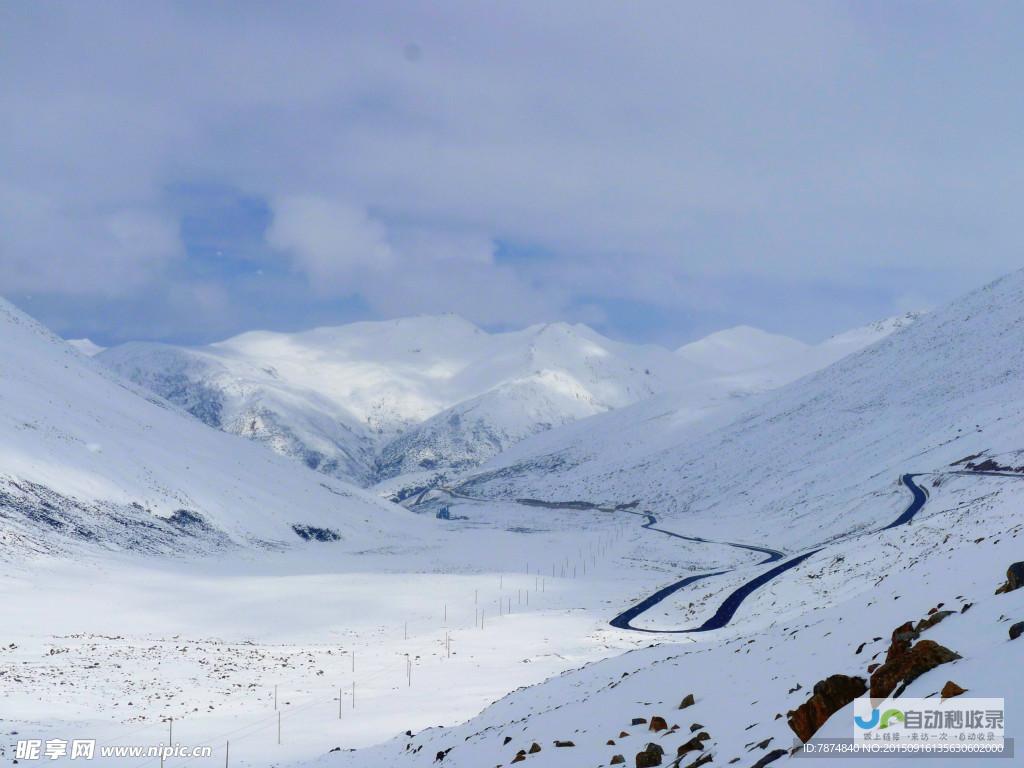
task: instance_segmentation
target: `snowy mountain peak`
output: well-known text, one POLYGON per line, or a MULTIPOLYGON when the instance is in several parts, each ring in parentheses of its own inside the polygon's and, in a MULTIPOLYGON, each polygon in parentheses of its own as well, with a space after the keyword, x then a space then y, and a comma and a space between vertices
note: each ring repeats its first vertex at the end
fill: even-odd
POLYGON ((106 349, 106 348, 96 344, 91 340, 86 337, 81 339, 72 339, 66 340, 68 344, 83 354, 89 357, 93 357, 106 349))
POLYGON ((773 334, 750 326, 741 325, 713 333, 699 340, 680 347, 675 353, 692 362, 722 373, 731 373, 758 368, 796 356, 805 351, 810 346, 801 341, 778 334, 773 334))

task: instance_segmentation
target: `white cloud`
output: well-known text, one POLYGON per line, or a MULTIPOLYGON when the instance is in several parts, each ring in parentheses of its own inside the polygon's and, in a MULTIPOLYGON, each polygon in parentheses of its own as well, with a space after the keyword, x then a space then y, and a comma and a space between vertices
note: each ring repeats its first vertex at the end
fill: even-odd
POLYGON ((385 227, 360 208, 344 203, 311 196, 278 198, 273 204, 273 221, 267 233, 268 244, 289 254, 299 269, 309 275, 311 284, 318 291, 328 292, 340 289, 351 293, 351 283, 356 274, 388 271, 396 265, 396 256, 388 240, 385 227))
POLYGON ((715 4, 576 2, 489 5, 451 0, 354 7, 339 3, 254 4, 244 12, 211 4, 7 4, 0 6, 0 27, 8 31, 0 55, 0 95, 0 292, 32 291, 104 296, 168 288, 168 281, 232 280, 174 270, 184 251, 168 189, 181 184, 213 184, 268 203, 274 216, 266 240, 289 258, 319 296, 359 292, 377 312, 458 310, 481 322, 546 319, 609 299, 701 308, 709 280, 782 280, 797 299, 826 281, 853 287, 854 301, 870 278, 896 261, 906 271, 933 275, 931 299, 1016 265, 1021 107, 1010 98, 1021 61, 1014 7, 982 14, 951 5, 933 10, 927 25, 842 3, 715 4), (545 257, 495 261, 497 242, 525 244, 545 257))

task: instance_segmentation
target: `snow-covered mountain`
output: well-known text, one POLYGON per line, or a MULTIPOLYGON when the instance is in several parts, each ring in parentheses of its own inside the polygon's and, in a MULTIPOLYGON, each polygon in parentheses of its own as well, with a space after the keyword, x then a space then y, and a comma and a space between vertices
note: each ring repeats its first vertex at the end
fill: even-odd
POLYGON ((98 359, 125 377, 160 394, 212 426, 259 441, 318 470, 365 485, 400 473, 473 467, 525 437, 574 420, 634 403, 708 375, 702 368, 662 348, 614 342, 584 326, 559 323, 534 326, 521 331, 491 334, 451 315, 354 324, 293 334, 252 332, 201 349, 144 343, 129 343, 103 352, 98 359))
MULTIPOLYGON (((776 349, 786 347, 789 355, 769 365, 736 371, 738 361, 756 358, 744 350, 739 356, 723 355, 723 369, 734 369, 732 373, 692 381, 636 404, 523 440, 482 466, 480 472, 466 481, 473 484, 487 483, 491 477, 523 476, 525 483, 532 475, 549 472, 575 474, 616 473, 631 463, 640 464, 657 455, 696 441, 703 435, 722 426, 767 398, 778 388, 857 352, 907 327, 921 316, 915 313, 877 322, 830 338, 817 345, 772 343, 776 349)), ((742 331, 737 337, 748 340, 760 338, 762 333, 742 331)), ((734 335, 728 331, 718 336, 714 346, 734 335)), ((744 345, 729 343, 726 347, 739 348, 744 345)), ((522 495, 532 495, 524 489, 522 495)))
POLYGON ((99 345, 87 338, 70 339, 66 342, 83 354, 90 357, 94 356, 107 349, 99 345))
POLYGON ((676 351, 678 355, 694 363, 723 374, 740 372, 763 367, 798 356, 809 349, 809 345, 793 338, 777 334, 773 334, 748 326, 737 326, 733 328, 716 332, 681 347, 676 351))
MULTIPOLYGON (((592 665, 511 694, 465 724, 407 734, 375 749, 326 755, 315 764, 338 767, 531 764, 551 766, 626 765, 779 765, 808 736, 851 738, 853 699, 870 694, 879 709, 887 697, 910 696, 933 699, 937 708, 961 695, 1005 698, 1007 711, 1020 708, 1024 645, 1024 563, 1021 556, 1024 444, 1024 272, 1018 272, 965 296, 812 375, 745 401, 737 410, 717 407, 668 431, 658 425, 680 417, 671 407, 660 414, 651 401, 563 428, 576 436, 575 444, 602 444, 588 457, 565 450, 487 467, 452 490, 455 497, 516 500, 524 506, 599 503, 589 514, 635 517, 652 547, 668 533, 678 543, 680 562, 662 584, 679 583, 639 625, 661 644, 592 665), (759 560, 737 568, 726 559, 730 541, 776 549, 781 565, 759 560), (739 611, 726 627, 690 633, 738 595, 739 611), (655 435, 655 444, 642 451, 620 440, 625 429, 655 435)), ((873 755, 869 764, 899 766, 908 758, 873 755)), ((974 758, 952 755, 926 762, 954 766, 974 758)), ((552 433, 520 443, 510 454, 556 436, 552 433)), ((644 561, 648 553, 638 541, 629 561, 644 561)), ((1019 734, 1019 725, 1007 725, 1007 735, 1019 734)))
POLYGON ((211 430, 158 397, 126 383, 49 332, 13 306, 0 300, 0 526, 3 542, 0 557, 93 544, 121 550, 178 551, 237 545, 276 547, 301 543, 303 538, 341 538, 356 543, 370 541, 383 530, 407 529, 409 514, 338 480, 312 477, 291 462, 238 438, 211 430))

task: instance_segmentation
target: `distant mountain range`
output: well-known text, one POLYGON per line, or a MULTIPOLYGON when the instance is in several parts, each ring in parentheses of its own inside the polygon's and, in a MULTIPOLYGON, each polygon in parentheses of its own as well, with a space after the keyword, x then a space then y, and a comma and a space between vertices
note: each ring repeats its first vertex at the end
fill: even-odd
POLYGON ((174 403, 210 426, 254 440, 315 470, 366 487, 377 484, 400 497, 411 489, 478 467, 527 438, 576 421, 660 397, 690 398, 692 407, 701 407, 707 398, 768 390, 822 367, 914 320, 911 315, 880 323, 813 345, 743 326, 720 332, 673 352, 658 346, 615 342, 583 325, 546 324, 506 333, 489 333, 452 314, 326 327, 298 333, 251 332, 201 348, 134 342, 104 350, 85 339, 70 343, 124 377, 174 403))

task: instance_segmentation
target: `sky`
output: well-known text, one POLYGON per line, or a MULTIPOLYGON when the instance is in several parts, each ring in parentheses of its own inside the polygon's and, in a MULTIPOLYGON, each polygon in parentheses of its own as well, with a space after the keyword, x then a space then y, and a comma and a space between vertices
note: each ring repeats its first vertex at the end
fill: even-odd
POLYGON ((491 330, 556 320, 586 323, 612 337, 674 346, 721 328, 744 323, 810 340, 907 310, 926 309, 1020 266, 1024 118, 1022 4, 938 2, 523 2, 73 3, 0 3, 0 293, 63 335, 111 344, 136 338, 200 344, 251 329, 293 330, 360 320, 452 311, 491 330))

